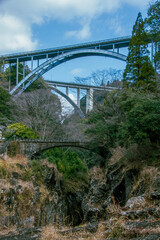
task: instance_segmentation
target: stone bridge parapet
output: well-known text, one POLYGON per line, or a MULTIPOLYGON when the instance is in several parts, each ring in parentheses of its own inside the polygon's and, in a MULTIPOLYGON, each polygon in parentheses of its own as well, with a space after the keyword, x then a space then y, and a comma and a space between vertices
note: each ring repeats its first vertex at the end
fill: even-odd
POLYGON ((75 141, 76 142, 62 141, 44 140, 38 139, 30 140, 26 139, 28 140, 18 140, 12 141, 8 147, 8 151, 15 151, 16 153, 25 155, 29 157, 30 157, 48 149, 58 147, 76 147, 85 149, 89 149, 89 142, 85 142, 75 141))

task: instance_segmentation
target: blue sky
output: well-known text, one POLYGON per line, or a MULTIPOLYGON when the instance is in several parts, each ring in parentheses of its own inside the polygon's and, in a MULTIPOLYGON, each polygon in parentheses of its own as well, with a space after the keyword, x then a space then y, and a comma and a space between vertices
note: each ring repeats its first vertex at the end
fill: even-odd
MULTIPOLYGON (((0 41, 0 55, 13 52, 17 52, 48 48, 67 45, 96 40, 108 39, 113 38, 130 35, 138 13, 140 10, 145 18, 149 4, 149 0, 0 0, 0 30, 1 34, 0 41)), ((74 76, 84 77, 89 75, 94 71, 109 68, 124 69, 125 63, 112 59, 101 57, 88 57, 86 58, 77 59, 61 65, 54 69, 45 76, 44 77, 58 81, 73 81, 74 76)))

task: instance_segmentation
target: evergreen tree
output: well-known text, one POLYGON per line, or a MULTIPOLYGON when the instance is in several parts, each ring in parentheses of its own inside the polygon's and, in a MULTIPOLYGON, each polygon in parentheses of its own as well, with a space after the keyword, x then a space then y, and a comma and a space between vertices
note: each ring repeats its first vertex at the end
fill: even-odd
POLYGON ((132 36, 129 45, 129 51, 127 59, 127 63, 126 68, 124 72, 123 79, 124 86, 129 86, 134 87, 151 90, 152 92, 155 88, 155 82, 150 80, 154 78, 154 69, 148 56, 148 52, 147 47, 148 46, 147 41, 147 35, 144 28, 144 21, 143 21, 141 13, 139 13, 136 21, 134 26, 133 27, 132 36))
POLYGON ((154 62, 155 64, 156 69, 160 69, 160 1, 158 0, 153 4, 151 5, 150 6, 147 13, 147 18, 145 20, 146 25, 148 33, 150 34, 151 38, 151 40, 153 40, 155 48, 154 62))
POLYGON ((9 76, 6 71, 6 66, 7 62, 4 62, 2 56, 0 59, 0 84, 1 84, 7 81, 8 80, 8 76, 9 76))
POLYGON ((11 99, 11 97, 8 92, 9 91, 7 91, 2 87, 0 85, 0 125, 6 125, 6 123, 10 120, 12 116, 11 115, 11 105, 10 107, 9 103, 11 99))

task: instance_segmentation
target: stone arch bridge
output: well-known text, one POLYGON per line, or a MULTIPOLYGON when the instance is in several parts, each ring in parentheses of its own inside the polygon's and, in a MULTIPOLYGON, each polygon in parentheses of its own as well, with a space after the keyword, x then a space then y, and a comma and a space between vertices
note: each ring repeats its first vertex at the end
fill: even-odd
POLYGON ((90 143, 88 142, 83 142, 77 141, 73 142, 69 141, 60 141, 46 140, 42 140, 36 139, 34 140, 18 140, 12 141, 9 145, 7 149, 7 151, 13 152, 17 154, 22 154, 30 158, 34 155, 46 150, 49 149, 57 147, 73 147, 82 148, 88 150, 90 149, 90 143))

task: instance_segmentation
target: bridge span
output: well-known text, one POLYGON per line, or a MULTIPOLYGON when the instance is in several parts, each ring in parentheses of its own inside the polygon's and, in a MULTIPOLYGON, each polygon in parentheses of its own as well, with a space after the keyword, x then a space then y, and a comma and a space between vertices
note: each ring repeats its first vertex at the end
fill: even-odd
POLYGON ((7 151, 14 152, 16 148, 16 154, 22 154, 27 156, 31 158, 32 156, 37 154, 48 149, 54 148, 57 147, 71 147, 82 148, 88 150, 90 149, 90 144, 89 142, 85 142, 75 141, 76 142, 70 141, 62 141, 44 140, 37 139, 33 140, 18 140, 12 141, 9 145, 7 149, 7 151))
MULTIPOLYGON (((48 71, 65 62, 78 58, 90 56, 100 56, 113 58, 118 60, 125 61, 127 57, 124 54, 120 53, 120 49, 128 47, 131 36, 122 37, 98 41, 94 41, 86 43, 76 44, 68 46, 58 47, 41 50, 30 51, 5 55, 1 57, 5 66, 5 64, 9 65, 9 72, 11 73, 11 65, 16 65, 16 85, 11 90, 11 74, 9 76, 9 91, 12 96, 15 99, 21 95, 31 84, 48 71), (26 66, 29 62, 30 68, 30 73, 26 73, 26 66), (23 71, 19 73, 19 63, 22 63, 23 67, 23 71), (20 74, 22 79, 20 81, 20 74)), ((78 113, 81 118, 85 117, 84 113, 80 110, 80 89, 84 89, 87 90, 86 99, 86 113, 92 110, 93 106, 93 100, 92 100, 94 88, 90 86, 77 86, 77 104, 75 104, 69 96, 69 88, 75 88, 74 84, 71 85, 64 83, 66 88, 66 95, 61 91, 55 87, 54 83, 46 81, 50 88, 55 91, 66 99, 75 109, 78 113)), ((56 83, 56 86, 62 86, 62 83, 56 83)), ((114 89, 108 88, 107 87, 107 92, 114 89)), ((102 90, 101 87, 95 89, 98 90, 102 90)))
POLYGON ((77 112, 79 114, 80 118, 84 118, 85 116, 80 107, 80 91, 82 90, 86 90, 86 114, 91 111, 93 110, 94 97, 93 96, 94 91, 107 91, 107 92, 119 89, 115 87, 105 86, 97 86, 82 84, 74 83, 70 83, 54 81, 49 81, 45 80, 45 81, 52 90, 56 92, 67 100, 74 108, 77 112), (72 88, 77 90, 77 96, 76 94, 77 99, 76 104, 69 96, 69 89, 72 88), (56 88, 58 87, 62 87, 66 89, 65 93, 56 88))
MULTIPOLYGON (((105 40, 89 42, 87 43, 78 44, 67 46, 34 51, 18 53, 1 56, 3 60, 4 64, 9 64, 9 68, 11 72, 11 65, 16 63, 16 86, 12 89, 10 89, 10 94, 17 97, 31 85, 35 81, 44 74, 50 70, 63 63, 74 59, 83 57, 92 56, 101 56, 113 58, 123 61, 126 61, 126 56, 120 52, 120 48, 124 48, 129 46, 130 36, 125 36, 127 37, 123 37, 105 40), (26 75, 26 71, 25 67, 28 62, 31 64, 30 73, 26 75), (19 63, 23 63, 23 73, 19 73, 19 63), (19 75, 22 74, 23 78, 20 82, 19 80, 19 75)), ((9 75, 9 82, 11 82, 11 78, 9 75)))

